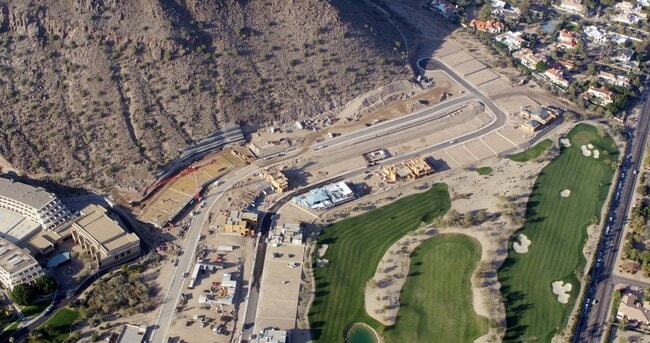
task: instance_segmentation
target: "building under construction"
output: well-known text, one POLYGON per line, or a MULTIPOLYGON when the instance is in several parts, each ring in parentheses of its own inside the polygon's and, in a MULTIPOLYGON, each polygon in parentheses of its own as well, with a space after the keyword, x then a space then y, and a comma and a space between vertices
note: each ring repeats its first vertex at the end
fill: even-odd
POLYGON ((421 156, 393 165, 384 166, 382 169, 389 181, 394 182, 400 179, 410 179, 419 178, 433 173, 434 171, 433 167, 426 161, 426 159, 421 156))
POLYGON ((228 215, 222 214, 225 220, 224 227, 224 233, 237 233, 244 236, 249 236, 254 234, 258 215, 254 213, 250 212, 230 211, 228 215))
POLYGON ((264 175, 265 180, 269 182, 277 193, 282 193, 288 190, 289 186, 288 183, 288 179, 282 172, 272 168, 265 170, 264 175))

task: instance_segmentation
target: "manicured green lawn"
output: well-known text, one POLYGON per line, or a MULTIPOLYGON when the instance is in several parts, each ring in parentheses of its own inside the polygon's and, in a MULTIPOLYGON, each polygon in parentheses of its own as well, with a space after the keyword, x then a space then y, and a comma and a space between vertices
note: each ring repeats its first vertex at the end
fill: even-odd
POLYGON ((488 319, 477 315, 474 311, 472 302, 471 277, 480 259, 481 249, 479 242, 472 238, 461 234, 443 234, 437 235, 422 243, 413 253, 409 273, 400 298, 401 306, 396 325, 385 330, 386 342, 471 342, 488 332, 488 319))
POLYGON ((50 303, 50 299, 29 305, 25 306, 21 308, 21 312, 27 317, 38 315, 44 311, 50 303))
POLYGON ((493 169, 490 167, 482 167, 477 169, 476 168, 476 172, 480 175, 487 175, 491 173, 492 173, 493 169))
POLYGON ((535 184, 527 205, 525 224, 519 232, 525 234, 531 242, 528 253, 519 255, 511 249, 498 274, 506 304, 507 329, 505 341, 530 341, 549 342, 555 333, 564 329, 568 322, 568 317, 581 288, 575 273, 581 273, 585 265, 582 249, 586 236, 586 228, 594 217, 598 218, 609 189, 614 171, 610 163, 617 158, 618 152, 611 137, 602 138, 594 127, 582 124, 576 126, 568 135, 572 147, 563 148, 560 155, 543 168, 535 184), (551 283, 557 280, 571 283, 573 287, 568 304, 560 304, 552 292, 551 283), (600 159, 583 156, 580 147, 589 143, 600 151, 600 159), (563 198, 558 195, 563 189, 571 189, 569 198, 563 198))
POLYGON ((519 153, 511 155, 509 159, 516 162, 525 162, 529 161, 538 157, 549 148, 550 148, 553 142, 549 139, 545 139, 529 149, 519 153))
POLYGON ((49 339, 53 342, 62 342, 67 339, 71 331, 70 330, 71 325, 79 318, 79 312, 74 310, 63 308, 54 314, 54 316, 41 326, 37 330, 45 329, 46 333, 48 331, 47 328, 49 327, 51 333, 49 339))
POLYGON ((389 205, 374 210, 365 214, 338 222, 325 229, 319 236, 318 244, 328 244, 329 247, 324 257, 330 261, 329 265, 314 269, 316 283, 315 298, 310 310, 309 319, 314 339, 323 342, 343 342, 348 326, 356 322, 364 322, 380 332, 383 327, 366 314, 364 306, 364 284, 372 277, 381 258, 390 245, 410 231, 417 229, 423 221, 430 222, 436 217, 444 214, 450 207, 449 193, 445 184, 437 184, 426 192, 406 197, 389 205))

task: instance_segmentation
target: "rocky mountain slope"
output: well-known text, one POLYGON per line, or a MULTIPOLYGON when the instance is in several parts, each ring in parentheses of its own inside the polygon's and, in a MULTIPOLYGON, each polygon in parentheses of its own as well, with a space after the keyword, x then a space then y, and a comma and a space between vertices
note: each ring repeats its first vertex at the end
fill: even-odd
POLYGON ((153 178, 156 170, 178 155, 177 150, 228 122, 261 124, 310 116, 337 108, 357 95, 381 85, 411 76, 400 34, 371 1, 357 0, 185 0, 64 0, 56 1, 0 0, 0 155, 20 171, 30 176, 102 191, 132 191, 153 178))

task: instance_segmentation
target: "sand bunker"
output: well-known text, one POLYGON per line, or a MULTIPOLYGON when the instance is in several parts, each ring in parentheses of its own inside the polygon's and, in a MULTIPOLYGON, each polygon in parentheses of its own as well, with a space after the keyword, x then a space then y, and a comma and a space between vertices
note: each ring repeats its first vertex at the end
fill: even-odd
POLYGON ((561 191, 560 194, 561 197, 566 198, 570 196, 571 190, 569 189, 565 189, 561 191))
POLYGON ((570 140, 566 138, 562 138, 561 140, 560 138, 560 143, 565 147, 570 147, 571 145, 570 140))
POLYGON ((569 298, 569 294, 568 294, 571 290, 572 289, 572 285, 570 283, 566 283, 566 284, 562 281, 556 281, 552 283, 552 292, 557 295, 557 299, 559 303, 565 304, 567 303, 569 298))
POLYGON ((593 150, 593 145, 589 143, 588 145, 587 143, 587 148, 591 150, 592 148, 593 150))
POLYGON ((524 234, 519 234, 517 238, 520 242, 515 242, 513 243, 513 247, 514 251, 521 254, 529 252, 528 251, 528 247, 530 246, 531 242, 524 234))
POLYGON ((582 145, 581 148, 582 152, 585 157, 587 157, 591 156, 591 151, 584 145, 582 145))
POLYGON ((319 267, 325 266, 328 265, 329 261, 326 259, 316 259, 316 266, 319 267))
POLYGON ((328 245, 326 244, 322 244, 319 248, 317 252, 318 256, 319 257, 323 257, 325 254, 328 248, 328 245))
POLYGON ((593 157, 596 159, 600 158, 599 157, 599 150, 594 150, 593 153, 593 157))

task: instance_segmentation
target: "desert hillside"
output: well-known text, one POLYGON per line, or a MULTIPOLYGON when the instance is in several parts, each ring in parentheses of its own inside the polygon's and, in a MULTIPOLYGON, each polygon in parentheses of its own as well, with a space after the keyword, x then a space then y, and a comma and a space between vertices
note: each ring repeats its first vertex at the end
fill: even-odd
POLYGON ((384 84, 410 76, 400 35, 371 1, 321 0, 191 0, 183 1, 161 0, 67 0, 40 2, 22 0, 0 1, 0 155, 22 174, 101 191, 127 191, 137 188, 154 177, 156 170, 178 155, 177 149, 213 131, 226 122, 257 124, 301 118, 336 109, 355 96, 384 84))

